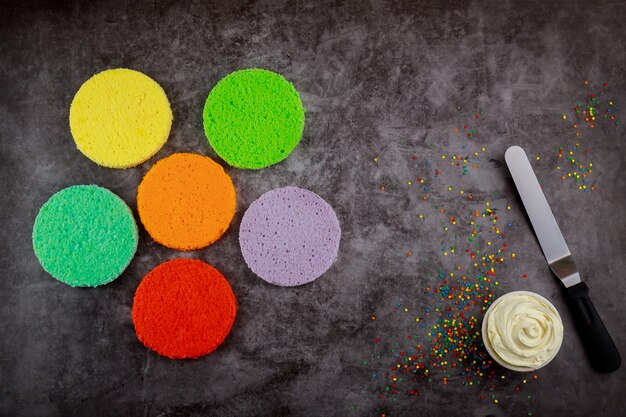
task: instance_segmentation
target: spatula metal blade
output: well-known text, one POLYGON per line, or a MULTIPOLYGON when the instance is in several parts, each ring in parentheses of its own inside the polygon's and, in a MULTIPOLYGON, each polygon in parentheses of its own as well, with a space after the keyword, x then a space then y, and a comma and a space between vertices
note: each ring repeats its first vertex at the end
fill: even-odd
POLYGON ((567 288, 581 282, 580 276, 577 270, 573 259, 548 203, 535 174, 523 149, 518 146, 512 146, 505 152, 505 159, 534 230, 546 259, 551 269, 567 288))

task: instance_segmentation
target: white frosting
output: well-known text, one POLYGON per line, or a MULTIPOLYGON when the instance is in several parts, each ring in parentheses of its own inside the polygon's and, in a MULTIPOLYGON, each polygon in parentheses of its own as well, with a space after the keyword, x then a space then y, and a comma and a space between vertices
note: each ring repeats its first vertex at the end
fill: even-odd
POLYGON ((537 294, 525 291, 517 291, 505 295, 494 302, 485 318, 487 340, 493 352, 489 352, 498 362, 528 369, 537 369, 553 359, 561 345, 563 337, 563 325, 560 317, 554 306, 547 300, 537 294))

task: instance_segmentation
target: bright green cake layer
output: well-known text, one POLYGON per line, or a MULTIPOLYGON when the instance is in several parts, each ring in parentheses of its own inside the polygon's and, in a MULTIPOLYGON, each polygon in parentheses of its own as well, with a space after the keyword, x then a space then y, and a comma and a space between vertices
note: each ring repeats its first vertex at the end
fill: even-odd
POLYGON ((35 222, 32 235, 34 251, 44 269, 55 278, 69 285, 79 287, 94 287, 109 283, 119 276, 129 264, 135 254, 138 242, 138 231, 132 212, 123 200, 107 189, 94 185, 78 185, 63 189, 52 196, 41 208, 35 222))
POLYGON ((234 72, 220 80, 210 93, 206 101, 203 114, 203 120, 205 133, 211 145, 220 157, 232 166, 247 169, 259 169, 278 163, 287 157, 299 143, 303 133, 305 113, 298 93, 291 83, 278 74, 263 69, 247 69, 234 72))

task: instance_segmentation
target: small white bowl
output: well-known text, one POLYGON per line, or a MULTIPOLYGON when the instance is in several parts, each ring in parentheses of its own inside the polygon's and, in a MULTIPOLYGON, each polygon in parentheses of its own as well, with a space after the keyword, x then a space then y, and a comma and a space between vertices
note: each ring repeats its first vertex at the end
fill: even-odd
POLYGON ((489 341, 487 334, 487 328, 488 318, 496 305, 514 295, 519 295, 524 294, 543 300, 549 305, 553 307, 559 321, 562 326, 562 321, 558 311, 551 302, 539 294, 528 291, 513 291, 502 296, 495 300, 490 306, 483 317, 482 330, 482 338, 484 346, 491 357, 493 359, 499 364, 507 369, 519 372, 530 372, 542 368, 552 361, 559 351, 562 343, 562 336, 554 355, 546 361, 541 366, 535 367, 521 367, 504 362, 499 359, 489 341))

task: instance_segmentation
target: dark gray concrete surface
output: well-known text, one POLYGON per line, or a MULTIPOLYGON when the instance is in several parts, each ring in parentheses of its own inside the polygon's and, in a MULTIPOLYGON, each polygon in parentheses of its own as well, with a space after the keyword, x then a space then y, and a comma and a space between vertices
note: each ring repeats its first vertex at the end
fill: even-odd
POLYGON ((598 308, 622 353, 626 355, 625 287, 626 184, 624 127, 604 124, 584 139, 592 151, 597 191, 585 195, 555 172, 557 147, 577 142, 560 117, 587 91, 581 82, 608 83, 607 91, 618 103, 626 101, 625 3, 604 1, 520 2, 447 1, 298 1, 148 2, 3 1, 0 10, 0 208, 1 212, 0 345, 0 416, 232 416, 280 415, 503 416, 625 416, 626 366, 611 375, 596 374, 587 363, 556 281, 550 274, 510 182, 502 157, 508 145, 520 144, 528 150, 539 177, 598 308), (298 89, 308 113, 303 140, 287 161, 258 172, 230 169, 238 194, 238 209, 231 228, 220 241, 205 250, 181 254, 153 243, 142 228, 137 255, 123 275, 112 284, 96 289, 74 289, 54 280, 43 271, 33 254, 30 235, 37 210, 56 190, 75 184, 95 183, 115 191, 134 209, 138 182, 156 161, 174 152, 189 151, 215 156, 203 135, 201 117, 203 103, 212 86, 230 71, 257 66, 283 73, 298 89), (521 394, 513 390, 521 376, 496 367, 498 404, 491 400, 488 381, 473 387, 462 386, 460 376, 451 375, 447 385, 421 377, 415 383, 421 397, 377 395, 388 385, 393 359, 386 353, 376 360, 377 353, 414 331, 415 325, 398 314, 396 304, 419 310, 436 305, 419 291, 439 282, 435 269, 451 270, 461 257, 443 257, 439 247, 447 242, 434 208, 438 203, 461 213, 469 203, 444 187, 449 183, 474 194, 476 205, 490 200, 512 226, 504 233, 519 259, 501 264, 497 294, 524 288, 548 296, 561 312, 566 330, 562 351, 521 394), (172 361, 144 348, 136 339, 130 314, 134 292, 143 275, 161 262, 179 256, 194 256, 213 264, 228 277, 238 298, 239 312, 230 337, 214 354, 195 361, 172 361), (153 159, 131 170, 99 168, 75 149, 68 126, 69 103, 82 82, 98 71, 125 66, 148 74, 163 86, 172 104, 174 120, 169 141, 153 159), (343 230, 339 259, 325 275, 312 284, 295 288, 276 288, 255 277, 244 264, 237 242, 238 223, 249 204, 266 190, 287 185, 309 188, 324 197, 337 211, 343 230), (424 173, 425 161, 460 152, 461 142, 471 151, 485 147, 479 168, 462 177, 446 169, 426 204, 404 182, 424 173), (455 139, 450 132, 483 111, 477 140, 455 139), (415 215, 420 209, 429 215, 421 223, 415 215))

